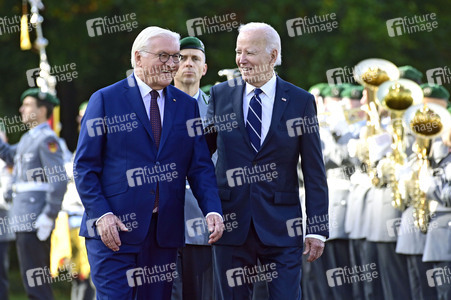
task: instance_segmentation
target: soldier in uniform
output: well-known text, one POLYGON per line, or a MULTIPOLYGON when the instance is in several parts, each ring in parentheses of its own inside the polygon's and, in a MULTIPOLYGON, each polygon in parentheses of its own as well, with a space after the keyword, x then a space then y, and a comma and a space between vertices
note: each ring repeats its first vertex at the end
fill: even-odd
MULTIPOLYGON (((402 214, 400 222, 399 228, 394 231, 397 235, 396 253, 400 254, 406 258, 408 270, 406 275, 409 279, 412 299, 436 299, 436 293, 435 289, 428 286, 426 278, 426 270, 433 268, 432 263, 426 263, 422 262, 422 258, 426 239, 426 235, 421 232, 414 224, 413 211, 413 207, 409 206, 402 214)), ((400 72, 400 77, 408 79, 420 84, 423 74, 412 66, 404 66, 398 68, 400 72)), ((415 162, 416 154, 410 154, 408 164, 404 167, 410 170, 415 162)), ((412 153, 411 148, 413 141, 408 140, 408 144, 406 150, 407 154, 412 153)), ((394 225, 396 229, 396 224, 392 224, 394 225)))
POLYGON ((61 207, 61 203, 66 189, 67 179, 64 167, 63 154, 56 135, 52 130, 47 122, 51 115, 54 107, 59 104, 59 100, 51 94, 41 93, 38 88, 26 90, 21 96, 22 105, 19 110, 23 122, 30 130, 22 136, 16 148, 0 140, 0 158, 9 164, 14 164, 13 173, 13 203, 11 211, 11 227, 16 233, 16 245, 22 279, 27 294, 30 299, 54 299, 51 288, 49 271, 50 265, 50 235, 53 229, 54 222, 61 207))
MULTIPOLYGON (((433 172, 434 177, 420 181, 420 189, 426 192, 427 198, 433 200, 430 205, 432 216, 430 222, 430 226, 426 236, 423 258, 423 262, 433 264, 433 268, 426 270, 427 284, 431 287, 435 287, 437 294, 437 298, 447 300, 451 299, 451 128, 447 127, 444 131, 442 138, 442 145, 449 151, 437 151, 438 143, 433 144, 433 150, 436 154, 432 157, 438 165, 433 172), (444 155, 440 158, 438 153, 444 155)), ((448 91, 441 85, 424 84, 422 86, 425 97, 425 102, 429 103, 433 102, 446 108, 450 95, 448 91)))
MULTIPOLYGON (((9 165, 8 167, 4 161, 0 161, 0 299, 8 300, 9 298, 8 294, 9 282, 8 276, 9 266, 9 243, 14 240, 15 236, 9 225, 11 193, 9 193, 11 182, 11 169, 9 165)), ((0 135, 0 139, 6 142, 5 128, 1 128, 0 135)))
MULTIPOLYGON (((85 244, 85 238, 79 235, 82 218, 84 212, 84 208, 75 186, 73 168, 73 162, 75 155, 69 152, 69 159, 65 159, 65 167, 69 180, 67 186, 67 190, 62 203, 62 211, 67 212, 70 234, 71 256, 70 260, 71 264, 71 272, 76 275, 71 282, 71 300, 95 300, 95 288, 90 277, 90 269, 85 244)), ((82 116, 83 118, 88 102, 83 102, 79 107, 79 113, 77 117, 77 121, 80 127, 82 116)))
MULTIPOLYGON (((185 242, 186 246, 178 250, 177 265, 177 270, 179 275, 174 281, 172 292, 172 300, 187 299, 211 300, 213 297, 213 285, 212 256, 211 247, 208 243, 209 235, 203 214, 190 188, 188 181, 186 181, 185 202, 185 242)), ((174 86, 193 97, 198 102, 200 117, 205 118, 208 106, 209 97, 200 89, 200 81, 207 71, 205 48, 201 40, 195 37, 186 37, 180 40, 180 53, 182 56, 179 69, 174 78, 174 86)), ((214 154, 213 161, 215 161, 216 154, 214 154)))

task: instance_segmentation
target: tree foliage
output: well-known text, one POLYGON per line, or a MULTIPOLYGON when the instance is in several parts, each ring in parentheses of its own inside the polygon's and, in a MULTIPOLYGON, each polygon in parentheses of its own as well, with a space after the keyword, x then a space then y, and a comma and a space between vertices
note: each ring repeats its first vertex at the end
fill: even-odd
MULTIPOLYGON (((277 70, 283 78, 306 89, 313 84, 326 81, 326 70, 345 66, 351 68, 362 59, 376 57, 388 59, 399 66, 409 64, 424 72, 429 69, 450 66, 451 46, 448 39, 451 20, 450 6, 446 0, 423 1, 417 0, 402 1, 374 0, 316 0, 308 1, 286 0, 271 1, 265 0, 256 1, 156 0, 141 1, 121 0, 82 0, 74 1, 44 0, 45 9, 42 13, 45 19, 43 25, 44 36, 50 41, 47 49, 50 65, 60 65, 75 63, 78 77, 70 82, 65 81, 58 83, 57 90, 61 103, 62 134, 71 149, 75 148, 77 136, 76 116, 79 103, 88 100, 93 92, 125 77, 130 65, 130 50, 134 39, 142 28, 153 25, 171 29, 180 33, 183 37, 188 35, 186 22, 191 19, 205 16, 210 17, 233 13, 241 24, 258 20, 271 24, 281 35, 283 64, 277 70), (428 32, 420 32, 393 37, 388 36, 386 21, 398 17, 421 15, 437 13, 438 28, 428 32), (136 13, 138 28, 128 32, 121 32, 92 37, 88 35, 86 21, 100 17, 129 14, 136 13), (287 19, 318 16, 335 13, 339 28, 333 30, 290 37, 287 28, 287 19)), ((27 88, 26 70, 38 67, 39 57, 36 51, 21 51, 19 47, 19 32, 0 35, 0 82, 1 86, 0 99, 1 117, 17 114, 20 93, 27 88)), ((205 85, 224 80, 216 74, 221 68, 235 68, 234 53, 237 29, 213 34, 204 34, 200 36, 206 47, 209 69, 201 84, 205 85)), ((3 0, 0 4, 1 17, 21 16, 21 0, 3 0)), ((12 135, 11 142, 17 141, 19 135, 12 135)), ((31 39, 35 39, 35 32, 31 31, 31 39)))

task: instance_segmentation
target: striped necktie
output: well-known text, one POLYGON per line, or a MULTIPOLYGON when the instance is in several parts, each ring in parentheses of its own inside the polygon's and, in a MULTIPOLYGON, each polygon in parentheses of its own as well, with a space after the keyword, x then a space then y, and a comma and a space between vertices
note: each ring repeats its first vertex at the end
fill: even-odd
POLYGON ((246 128, 250 139, 251 145, 255 152, 258 152, 260 148, 261 138, 261 130, 262 120, 261 122, 262 114, 262 103, 259 95, 263 91, 257 87, 254 91, 254 95, 250 101, 249 108, 247 116, 246 128))

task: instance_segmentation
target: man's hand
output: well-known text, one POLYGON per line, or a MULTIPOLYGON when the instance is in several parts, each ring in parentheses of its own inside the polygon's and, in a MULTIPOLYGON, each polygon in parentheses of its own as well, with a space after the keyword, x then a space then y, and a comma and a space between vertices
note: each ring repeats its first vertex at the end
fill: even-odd
POLYGON ((312 262, 319 258, 322 254, 325 246, 324 242, 320 240, 315 238, 311 238, 307 237, 306 239, 305 237, 305 249, 303 253, 303 255, 305 255, 309 254, 307 261, 312 262))
POLYGON ((208 230, 211 234, 210 233, 208 244, 212 244, 218 241, 222 236, 224 229, 224 225, 221 217, 215 214, 211 214, 206 218, 208 229, 208 230))
POLYGON ((127 227, 121 222, 119 218, 112 214, 109 214, 104 216, 98 221, 96 226, 101 239, 106 246, 110 249, 114 251, 118 251, 121 244, 118 231, 128 231, 127 227))

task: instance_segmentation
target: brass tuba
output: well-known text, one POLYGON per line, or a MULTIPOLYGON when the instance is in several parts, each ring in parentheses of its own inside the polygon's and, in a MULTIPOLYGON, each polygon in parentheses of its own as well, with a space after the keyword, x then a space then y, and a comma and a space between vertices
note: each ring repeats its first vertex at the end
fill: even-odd
POLYGON ((403 124, 402 118, 406 110, 413 105, 421 104, 423 97, 423 93, 421 87, 416 83, 407 79, 400 79, 398 80, 385 82, 381 84, 377 92, 377 103, 390 112, 392 132, 392 151, 388 158, 387 163, 382 165, 382 173, 386 173, 388 178, 387 183, 392 189, 392 205, 403 212, 407 206, 407 203, 399 189, 398 182, 396 178, 407 159, 405 152, 406 145, 404 141, 406 124, 403 124))
POLYGON ((384 59, 372 58, 361 61, 354 67, 354 79, 363 86, 365 87, 368 103, 360 108, 367 113, 366 134, 364 144, 365 153, 364 157, 359 157, 360 160, 366 165, 371 182, 376 186, 380 185, 380 180, 377 176, 376 171, 370 160, 369 150, 367 138, 381 133, 380 120, 376 103, 376 94, 379 87, 383 82, 395 80, 399 78, 399 69, 392 63, 384 59))
POLYGON ((414 223, 423 233, 427 232, 430 217, 429 202, 426 196, 426 193, 420 190, 419 183, 422 178, 422 174, 430 173, 430 166, 428 158, 430 153, 431 143, 432 139, 442 134, 444 128, 450 127, 451 121, 451 117, 448 111, 439 105, 433 104, 420 104, 409 108, 404 115, 404 120, 412 133, 416 138, 413 150, 417 157, 416 163, 412 172, 412 178, 413 186, 410 192, 411 200, 410 204, 413 208, 414 223))

